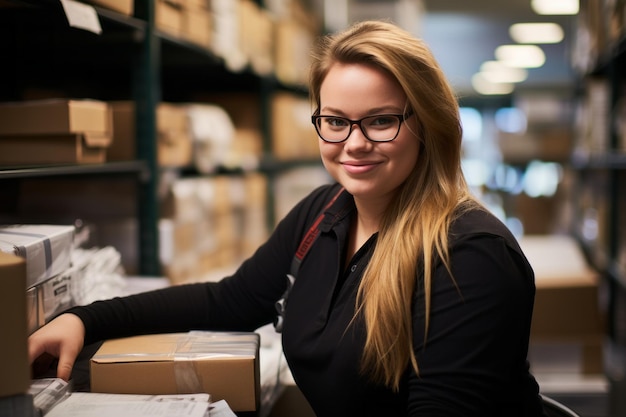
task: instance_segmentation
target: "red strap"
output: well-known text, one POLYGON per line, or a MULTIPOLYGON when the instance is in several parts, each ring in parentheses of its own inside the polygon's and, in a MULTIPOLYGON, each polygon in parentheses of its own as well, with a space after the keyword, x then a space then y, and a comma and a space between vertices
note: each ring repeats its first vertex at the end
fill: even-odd
POLYGON ((345 189, 341 187, 334 197, 326 204, 305 235, 300 244, 296 252, 294 260, 292 264, 291 272, 294 277, 297 276, 297 269, 300 263, 304 258, 312 245, 317 238, 320 232, 319 225, 324 218, 325 212, 336 200, 345 189))

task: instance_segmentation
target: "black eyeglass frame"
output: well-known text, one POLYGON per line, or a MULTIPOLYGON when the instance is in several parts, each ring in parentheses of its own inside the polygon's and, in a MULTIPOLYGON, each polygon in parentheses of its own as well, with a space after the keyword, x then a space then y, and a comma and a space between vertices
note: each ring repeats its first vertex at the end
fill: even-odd
POLYGON ((314 114, 310 117, 313 124, 319 137, 325 142, 330 143, 341 143, 346 141, 350 136, 354 128, 354 125, 358 125, 365 138, 370 141, 376 143, 381 143, 390 142, 396 139, 399 134, 402 124, 405 121, 414 114, 412 109, 403 114, 379 114, 367 116, 357 120, 354 120, 339 116, 314 114), (375 118, 377 117, 393 117, 397 118, 399 122, 397 132, 391 139, 379 140, 371 139, 366 132, 366 129, 363 128, 362 123, 365 119, 375 118), (346 136, 343 140, 334 141, 326 139, 322 136, 319 130, 318 120, 325 117, 328 117, 343 120, 349 123, 350 128, 346 136))

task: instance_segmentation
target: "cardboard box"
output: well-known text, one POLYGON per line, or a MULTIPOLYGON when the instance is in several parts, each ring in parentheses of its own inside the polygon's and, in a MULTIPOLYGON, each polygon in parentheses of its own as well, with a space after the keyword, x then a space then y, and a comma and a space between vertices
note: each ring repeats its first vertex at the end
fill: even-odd
POLYGON ((212 40, 212 15, 207 9, 196 7, 187 7, 182 10, 182 21, 181 36, 186 39, 204 48, 209 49, 211 48, 212 40))
POLYGON ((26 262, 27 277, 24 290, 65 272, 70 267, 74 233, 74 226, 56 225, 15 225, 7 227, 0 228, 0 252, 10 253, 24 258, 26 262))
POLYGON ((561 346, 563 352, 568 349, 573 352, 578 352, 578 368, 585 373, 602 373, 602 342, 606 333, 605 319, 600 301, 598 274, 589 267, 580 248, 574 239, 568 236, 554 235, 537 235, 520 238, 520 244, 535 272, 536 293, 531 331, 531 350, 543 349, 547 346, 561 346))
POLYGON ((111 142, 111 136, 87 133, 69 133, 68 134, 40 135, 0 136, 0 165, 28 165, 73 163, 80 164, 102 163, 106 161, 106 150, 111 142))
POLYGON ((28 358, 27 337, 27 314, 25 289, 26 285, 26 262, 21 258, 11 254, 0 252, 0 329, 2 329, 2 343, 0 343, 0 357, 5 358, 2 368, 2 378, 0 378, 0 397, 5 397, 27 393, 30 385, 30 367, 28 358))
POLYGON ((49 100, 33 100, 20 102, 0 103, 0 136, 67 134, 87 134, 111 137, 112 132, 112 124, 110 108, 105 101, 89 100, 47 99, 49 100))
POLYGON ((73 288, 72 286, 75 282, 74 273, 69 271, 64 273, 31 287, 26 290, 26 308, 27 328, 29 336, 49 321, 60 312, 74 305, 73 288))
POLYGON ((182 31, 183 21, 183 9, 177 2, 169 0, 155 0, 155 17, 156 27, 161 30, 175 36, 180 36, 182 31))
POLYGON ((116 11, 125 15, 132 16, 134 12, 134 0, 85 0, 89 3, 106 8, 112 10, 116 11))
POLYGON ((520 238, 520 244, 535 272, 536 293, 532 327, 532 335, 537 336, 553 337, 582 336, 604 334, 605 329, 599 301, 599 275, 587 265, 582 251, 573 238, 566 236, 537 235, 520 238))
POLYGON ((314 31, 304 26, 299 22, 289 19, 282 19, 276 23, 274 33, 274 59, 276 76, 282 83, 293 85, 306 85, 308 72, 311 61, 309 54, 311 47, 314 43, 315 37, 314 31))
POLYGON ((319 158, 319 139, 311 120, 311 107, 308 100, 291 93, 276 93, 272 100, 272 145, 273 155, 278 159, 285 160, 303 158, 319 158))
POLYGON ((48 322, 56 315, 62 311, 73 306, 72 290, 73 276, 70 270, 69 270, 38 285, 39 288, 38 295, 41 300, 41 304, 43 309, 43 320, 42 325, 48 322))
POLYGON ((138 336, 106 341, 90 360, 91 392, 130 394, 156 394, 210 393, 213 402, 225 399, 234 411, 254 411, 258 409, 260 402, 259 334, 253 333, 200 332, 191 332, 138 336))
MULTIPOLYGON (((167 103, 160 103, 156 109, 157 136, 157 158, 160 166, 188 166, 192 161, 193 142, 190 135, 186 111, 183 106, 167 103)), ((137 159, 136 144, 136 138, 135 103, 128 101, 110 102, 112 111, 114 130, 113 142, 107 150, 107 158, 111 160, 132 160, 137 159)))
POLYGON ((43 306, 40 302, 41 299, 38 296, 38 286, 29 288, 26 292, 26 305, 27 311, 26 315, 27 319, 27 329, 29 335, 36 331, 42 324, 42 320, 39 318, 43 316, 43 306))

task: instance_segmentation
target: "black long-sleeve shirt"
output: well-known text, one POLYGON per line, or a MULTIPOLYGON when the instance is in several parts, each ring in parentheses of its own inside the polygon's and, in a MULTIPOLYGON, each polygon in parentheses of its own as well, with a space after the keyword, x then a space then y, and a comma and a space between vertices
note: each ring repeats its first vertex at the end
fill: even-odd
MULTIPOLYGON (((419 368, 419 376, 408 366, 398 392, 371 383, 360 373, 359 363, 364 343, 364 325, 358 319, 349 326, 354 314, 356 290, 376 242, 376 234, 355 254, 346 268, 345 255, 350 222, 355 213, 354 200, 345 191, 330 208, 320 227, 321 233, 302 263, 288 300, 283 333, 283 348, 295 381, 319 417, 344 416, 541 416, 537 385, 526 360, 535 288, 532 269, 508 229, 491 214, 478 209, 463 214, 452 225, 450 239, 453 280, 443 265, 436 265, 432 279, 430 323, 427 338, 424 343, 424 299, 419 283, 413 302, 413 344, 419 368)), ((71 310, 85 322, 87 342, 143 333, 177 332, 198 329, 251 331, 274 320, 276 315, 275 304, 285 290, 294 254, 308 227, 337 190, 337 185, 320 187, 297 205, 277 227, 267 242, 231 276, 217 283, 189 284, 96 303, 71 310)))

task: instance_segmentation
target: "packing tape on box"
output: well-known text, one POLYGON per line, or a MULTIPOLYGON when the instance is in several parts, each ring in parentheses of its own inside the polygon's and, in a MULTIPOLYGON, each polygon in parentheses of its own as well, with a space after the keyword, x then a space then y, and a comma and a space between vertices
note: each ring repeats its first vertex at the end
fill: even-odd
POLYGON ((218 333, 198 331, 191 331, 184 337, 178 338, 171 352, 155 353, 132 353, 98 354, 93 358, 104 359, 121 359, 136 358, 142 361, 148 361, 152 359, 156 361, 172 361, 176 388, 179 393, 202 392, 203 388, 202 379, 203 375, 197 368, 198 361, 219 358, 244 358, 255 357, 258 346, 258 335, 246 335, 239 333, 218 333))
POLYGON ((195 362, 191 360, 178 360, 174 359, 174 375, 176 388, 179 393, 195 393, 204 391, 200 372, 196 369, 195 362))
MULTIPOLYGON (((47 235, 38 233, 28 232, 20 232, 4 229, 1 234, 8 235, 12 235, 25 236, 44 239, 43 240, 44 255, 46 271, 49 271, 52 265, 53 256, 52 255, 52 247, 51 242, 47 235)), ((14 248, 15 254, 23 258, 27 259, 27 248, 22 245, 17 245, 11 242, 0 240, 0 244, 5 244, 9 246, 14 248)))
POLYGON ((197 392, 201 391, 203 386, 201 373, 196 368, 197 360, 222 357, 254 357, 257 346, 257 341, 256 336, 245 337, 238 335, 235 339, 227 334, 221 334, 217 335, 210 332, 192 331, 185 337, 177 341, 176 348, 174 354, 174 370, 176 387, 181 392, 197 392))

